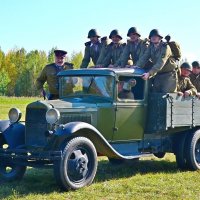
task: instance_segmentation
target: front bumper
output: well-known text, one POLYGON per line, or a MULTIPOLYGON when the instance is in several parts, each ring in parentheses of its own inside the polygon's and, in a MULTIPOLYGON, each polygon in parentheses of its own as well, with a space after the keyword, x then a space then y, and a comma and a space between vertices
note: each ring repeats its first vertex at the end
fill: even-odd
POLYGON ((1 159, 1 158, 8 159, 17 160, 32 161, 40 161, 47 160, 51 161, 60 160, 62 157, 62 151, 44 151, 21 149, 2 149, 1 147, 0 152, 0 161, 1 159))

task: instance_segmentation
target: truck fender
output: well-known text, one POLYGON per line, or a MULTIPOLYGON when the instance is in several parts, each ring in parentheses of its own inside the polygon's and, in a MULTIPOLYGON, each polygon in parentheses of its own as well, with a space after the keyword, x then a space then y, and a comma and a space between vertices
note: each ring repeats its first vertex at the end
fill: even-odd
POLYGON ((82 136, 87 138, 91 140, 93 143, 96 149, 99 154, 104 155, 111 158, 124 159, 130 159, 139 158, 140 156, 141 155, 131 156, 124 156, 117 152, 107 141, 102 135, 95 127, 90 124, 83 122, 71 122, 61 126, 55 133, 58 137, 56 138, 60 141, 56 143, 58 144, 59 143, 60 144, 65 140, 68 138, 75 136, 82 136))
POLYGON ((16 146, 24 145, 25 143, 25 125, 24 125, 20 123, 15 123, 13 124, 9 124, 9 125, 5 130, 5 126, 7 125, 2 126, 3 128, 2 127, 3 132, 2 132, 4 139, 7 145, 8 144, 10 149, 18 147, 16 146))
POLYGON ((4 132, 10 125, 10 121, 8 120, 0 120, 0 134, 4 132))

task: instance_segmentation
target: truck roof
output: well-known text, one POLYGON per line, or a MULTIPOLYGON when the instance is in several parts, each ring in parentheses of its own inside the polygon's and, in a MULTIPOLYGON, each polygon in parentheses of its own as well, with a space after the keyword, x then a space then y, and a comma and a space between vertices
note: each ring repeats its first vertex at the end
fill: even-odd
POLYGON ((114 76, 118 75, 137 76, 142 76, 143 73, 145 73, 145 70, 141 68, 88 68, 84 69, 77 69, 67 70, 59 72, 58 76, 73 76, 80 75, 109 75, 114 76))

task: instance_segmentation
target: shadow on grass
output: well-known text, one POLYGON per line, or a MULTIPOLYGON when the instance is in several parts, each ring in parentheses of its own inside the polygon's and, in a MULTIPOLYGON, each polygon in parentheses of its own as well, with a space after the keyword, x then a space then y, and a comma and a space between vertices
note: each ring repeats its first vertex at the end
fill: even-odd
POLYGON ((126 162, 125 163, 118 165, 114 165, 105 160, 106 161, 102 160, 104 161, 99 162, 98 171, 96 177, 95 182, 101 182, 107 180, 115 179, 126 178, 133 176, 137 174, 157 173, 176 173, 180 170, 177 169, 176 162, 171 162, 164 160, 145 160, 126 162))
MULTIPOLYGON (((98 170, 94 182, 98 183, 107 180, 117 179, 129 177, 133 176, 137 174, 158 173, 162 172, 165 173, 174 173, 178 172, 175 162, 171 162, 164 160, 159 161, 155 160, 144 160, 127 163, 119 165, 112 165, 106 160, 99 161, 98 170)), ((56 183, 54 178, 52 169, 36 169, 28 168, 26 174, 21 182, 13 182, 7 183, 0 181, 0 199, 8 197, 15 193, 19 196, 25 196, 29 194, 47 194, 60 191, 56 183)))

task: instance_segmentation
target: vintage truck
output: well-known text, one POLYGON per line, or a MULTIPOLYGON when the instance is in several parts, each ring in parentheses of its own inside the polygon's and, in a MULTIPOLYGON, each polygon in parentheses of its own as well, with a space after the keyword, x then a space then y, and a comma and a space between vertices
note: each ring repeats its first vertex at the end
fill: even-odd
POLYGON ((27 166, 36 167, 53 167, 56 181, 62 190, 74 190, 85 186, 91 184, 96 174, 98 162, 97 156, 107 156, 110 162, 116 164, 128 160, 138 159, 145 156, 150 156, 154 155, 161 158, 167 153, 174 153, 176 157, 177 165, 180 169, 196 170, 200 169, 200 100, 195 97, 184 98, 174 93, 167 94, 151 93, 151 83, 142 79, 143 70, 138 68, 125 68, 123 69, 84 69, 63 71, 58 74, 59 78, 59 99, 55 100, 40 100, 29 104, 26 109, 25 123, 20 121, 21 113, 19 109, 15 108, 11 108, 8 114, 10 120, 4 120, 0 121, 0 178, 6 180, 19 180, 23 177, 27 166))

